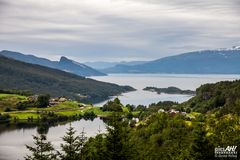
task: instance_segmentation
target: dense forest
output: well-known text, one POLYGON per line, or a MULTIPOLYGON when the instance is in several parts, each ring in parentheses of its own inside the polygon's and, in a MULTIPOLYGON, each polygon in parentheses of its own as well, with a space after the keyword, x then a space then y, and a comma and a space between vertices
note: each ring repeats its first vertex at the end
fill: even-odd
POLYGON ((196 90, 196 96, 194 97, 190 100, 182 104, 182 106, 191 108, 194 111, 205 113, 209 112, 213 113, 217 116, 220 117, 227 114, 236 114, 240 115, 240 80, 236 80, 232 82, 229 81, 219 82, 215 84, 207 84, 203 85, 196 90))
POLYGON ((97 81, 92 79, 86 78, 79 76, 66 72, 55 69, 50 68, 32 64, 22 62, 1 56, 0 57, 0 80, 1 78, 0 89, 3 90, 24 90, 29 91, 34 94, 49 94, 53 97, 58 96, 64 96, 76 100, 80 100, 83 102, 90 102, 92 103, 101 101, 106 99, 110 96, 117 95, 123 92, 131 91, 135 90, 131 87, 127 86, 121 86, 114 84, 97 81))
MULTIPOLYGON (((239 157, 240 150, 239 146, 240 142, 240 97, 239 93, 240 81, 234 81, 232 82, 221 82, 214 84, 206 84, 197 89, 197 95, 186 103, 180 104, 172 102, 161 102, 147 106, 138 106, 134 108, 128 105, 129 108, 140 111, 137 117, 141 120, 138 122, 130 118, 122 117, 117 109, 108 122, 107 133, 99 133, 96 137, 86 138, 84 132, 80 133, 75 133, 74 129, 70 126, 63 139, 63 143, 61 146, 61 151, 56 151, 44 135, 34 136, 35 146, 26 146, 33 154, 26 157, 26 159, 61 159, 76 160, 74 159, 95 160, 137 160, 141 159, 154 160, 208 160, 217 159, 215 153, 215 147, 237 146, 238 156, 239 157)), ((115 100, 110 103, 106 104, 103 109, 114 111, 114 106, 118 108, 122 105, 119 100, 115 100)), ((235 156, 230 158, 237 159, 235 156)), ((229 158, 220 158, 222 159, 230 159, 229 158)))

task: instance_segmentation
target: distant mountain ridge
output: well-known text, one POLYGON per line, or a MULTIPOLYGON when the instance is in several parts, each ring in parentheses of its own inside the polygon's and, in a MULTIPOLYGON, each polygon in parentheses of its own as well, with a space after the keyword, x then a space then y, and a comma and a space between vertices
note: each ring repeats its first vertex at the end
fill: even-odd
POLYGON ((0 55, 0 80, 1 78, 0 89, 3 90, 26 90, 30 91, 34 94, 49 94, 52 96, 62 96, 70 98, 75 100, 79 100, 83 102, 89 102, 93 103, 102 101, 107 99, 111 96, 115 96, 124 92, 135 90, 129 86, 120 86, 115 84, 97 81, 95 80, 79 76, 78 75, 51 68, 39 65, 23 62, 6 57, 0 55))
POLYGON ((85 62, 84 64, 93 68, 101 71, 102 70, 106 69, 107 68, 113 67, 117 65, 136 65, 145 63, 148 61, 127 61, 113 62, 97 61, 93 62, 85 62))
POLYGON ((31 55, 27 55, 17 52, 15 52, 4 50, 0 52, 0 55, 2 55, 6 57, 12 58, 16 60, 22 61, 28 63, 36 64, 49 67, 52 68, 59 69, 65 71, 82 76, 100 76, 107 75, 103 73, 92 68, 88 66, 77 62, 69 59, 65 57, 61 57, 60 61, 52 61, 45 58, 42 58, 31 55))
POLYGON ((191 52, 173 56, 171 56, 152 61, 142 64, 130 66, 126 65, 118 65, 114 67, 101 70, 107 73, 162 73, 185 74, 240 74, 240 47, 237 46, 227 49, 207 50, 191 52))

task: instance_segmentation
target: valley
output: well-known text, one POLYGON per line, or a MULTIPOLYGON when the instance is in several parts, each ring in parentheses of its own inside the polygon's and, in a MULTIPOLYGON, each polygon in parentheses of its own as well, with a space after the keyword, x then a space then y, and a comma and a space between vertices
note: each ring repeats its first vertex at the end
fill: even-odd
MULTIPOLYGON (((18 107, 19 102, 31 101, 33 97, 27 96, 16 94, 4 93, 0 94, 0 108, 2 109, 0 118, 1 120, 0 139, 4 137, 8 139, 12 136, 21 138, 23 136, 34 133, 37 129, 38 134, 46 133, 56 148, 61 142, 52 137, 53 132, 60 137, 71 121, 80 133, 86 127, 88 136, 96 136, 91 143, 97 143, 97 137, 103 134, 110 134, 107 126, 116 115, 125 120, 122 122, 120 121, 122 127, 130 131, 128 132, 120 131, 129 136, 129 141, 123 143, 132 143, 137 144, 135 150, 128 154, 128 156, 135 156, 138 158, 144 157, 145 152, 148 152, 153 143, 158 143, 158 139, 152 139, 152 136, 159 136, 166 132, 166 134, 161 138, 162 144, 159 149, 166 149, 170 150, 176 148, 175 143, 181 143, 181 148, 189 149, 181 156, 189 156, 190 152, 193 148, 186 147, 188 143, 198 143, 191 139, 198 138, 193 134, 196 132, 205 132, 201 138, 208 138, 207 145, 213 144, 216 145, 228 143, 230 139, 235 145, 239 139, 232 140, 231 137, 239 134, 239 111, 238 106, 239 96, 233 88, 239 88, 239 80, 233 81, 225 81, 209 84, 202 85, 196 89, 196 95, 192 98, 182 103, 167 101, 153 103, 147 106, 141 105, 136 106, 128 104, 124 106, 118 98, 116 98, 100 107, 69 100, 61 97, 49 99, 49 104, 53 105, 42 108, 36 107, 30 107, 20 111, 18 107), (234 130, 229 138, 222 135, 218 140, 218 136, 219 129, 225 135, 232 126, 234 130), (146 137, 150 142, 146 144, 141 144, 145 141, 141 135, 147 133, 146 137), (138 147, 150 148, 143 152, 142 148, 138 149, 138 147), (171 143, 167 142, 169 138, 173 139, 171 143), (233 100, 228 98, 234 94, 233 100), (16 134, 16 126, 20 132, 16 134), (159 125, 161 132, 156 130, 159 125), (4 118, 9 118, 9 121, 4 121, 4 118), (128 122, 130 126, 126 125, 124 121, 128 122), (203 128, 198 128, 199 125, 203 125, 203 128), (9 105, 9 109, 3 107, 9 105), (6 131, 10 132, 7 137, 6 131), (175 138, 170 136, 179 135, 175 138), (91 126, 86 126, 88 123, 91 126), (225 124, 228 124, 227 129, 225 124), (174 125, 171 127, 168 125, 174 125), (106 123, 105 125, 102 121, 106 123)), ((29 154, 24 148, 24 146, 19 147, 15 156, 29 154)), ((211 151, 207 155, 201 151, 197 151, 202 154, 195 156, 208 157, 212 157, 211 151)), ((0 144, 0 153, 8 153, 5 147, 0 144)), ((160 154, 149 155, 151 158, 157 156, 162 157, 161 152, 152 152, 160 154)), ((91 153, 92 149, 87 149, 88 145, 95 148, 94 144, 88 144, 84 148, 91 153)), ((24 144, 29 143, 30 137, 22 139, 24 144)), ((2 156, 14 158, 14 155, 1 154, 2 156)), ((13 143, 13 146, 18 144, 13 143)), ((153 150, 158 149, 154 147, 153 150)), ((175 156, 179 156, 177 153, 175 156)), ((33 103, 37 105, 38 103, 33 103)))
POLYGON ((199 1, 187 0, 82 0, 42 0, 38 1, 30 0, 0 0, 0 133, 0 160, 236 160, 240 159, 240 31, 239 0, 203 0, 199 1))

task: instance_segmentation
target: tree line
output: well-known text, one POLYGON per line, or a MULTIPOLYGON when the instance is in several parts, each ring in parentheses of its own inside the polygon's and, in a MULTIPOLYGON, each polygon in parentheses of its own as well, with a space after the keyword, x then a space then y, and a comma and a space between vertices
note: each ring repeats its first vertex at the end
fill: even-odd
POLYGON ((239 116, 233 114, 231 118, 222 117, 222 119, 209 118, 205 116, 191 121, 190 126, 184 116, 180 115, 172 116, 166 113, 155 113, 145 119, 142 124, 132 127, 129 120, 117 115, 114 115, 111 120, 108 121, 107 132, 98 134, 94 137, 86 138, 84 131, 77 135, 73 127, 69 127, 63 139, 63 143, 60 151, 55 150, 51 143, 48 142, 45 135, 34 136, 34 147, 28 146, 26 147, 33 153, 25 158, 27 160, 48 160, 52 159, 63 160, 103 160, 128 160, 151 159, 176 160, 174 159, 184 160, 215 159, 214 154, 214 147, 220 146, 224 147, 230 145, 240 145, 240 129, 235 127, 240 125, 239 116))
MULTIPOLYGON (((141 121, 132 125, 132 120, 120 116, 118 111, 122 105, 117 99, 105 105, 103 109, 115 111, 113 115, 107 124, 107 133, 100 133, 94 137, 87 138, 81 134, 82 141, 79 140, 79 136, 72 136, 72 138, 65 138, 64 142, 61 146, 62 151, 56 151, 53 147, 49 147, 50 143, 46 142, 48 150, 42 150, 43 152, 39 153, 37 145, 33 148, 29 148, 32 153, 29 157, 38 160, 47 160, 52 158, 61 159, 75 160, 75 159, 88 160, 159 160, 209 160, 216 159, 214 153, 215 147, 237 146, 238 158, 240 151, 240 102, 240 96, 239 92, 240 86, 240 80, 231 82, 221 82, 214 84, 210 84, 204 85, 197 89, 197 95, 189 101, 182 104, 178 104, 174 102, 161 102, 152 104, 148 107, 140 105, 134 108, 130 105, 127 105, 128 108, 139 111, 138 117, 141 121), (177 114, 169 114, 169 112, 159 112, 159 108, 167 111, 171 109, 175 109, 181 112, 177 114), (36 155, 46 155, 46 158, 36 158, 36 155), (182 111, 189 113, 188 115, 181 114, 182 111), (75 141, 66 141, 66 139, 75 139, 75 141), (188 117, 193 114, 192 118, 188 117), (39 154, 35 154, 36 150, 39 154)), ((70 133, 69 129, 64 137, 69 137, 70 133)), ((35 144, 38 144, 36 140, 35 137, 35 144)))

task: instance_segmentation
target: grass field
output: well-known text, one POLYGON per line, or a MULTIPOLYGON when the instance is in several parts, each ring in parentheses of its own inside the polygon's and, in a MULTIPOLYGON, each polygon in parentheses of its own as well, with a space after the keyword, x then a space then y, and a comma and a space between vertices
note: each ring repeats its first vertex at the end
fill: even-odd
POLYGON ((20 120, 25 120, 31 117, 34 119, 38 119, 36 118, 40 117, 40 114, 36 113, 26 112, 13 112, 11 113, 10 111, 9 115, 10 115, 13 121, 14 117, 15 117, 20 120))
POLYGON ((52 111, 67 110, 72 110, 76 109, 76 110, 80 109, 81 104, 75 101, 67 101, 65 102, 64 102, 54 106, 46 108, 45 110, 52 111))
POLYGON ((19 95, 13 94, 0 94, 0 112, 2 112, 6 109, 4 108, 16 109, 16 105, 18 102, 27 100, 27 98, 28 97, 19 95))
MULTIPOLYGON (((58 105, 47 107, 49 108, 26 108, 28 109, 22 111, 16 110, 16 104, 20 102, 21 101, 26 101, 28 97, 14 94, 0 94, 0 113, 3 114, 8 114, 10 115, 12 120, 16 118, 19 120, 26 120, 29 118, 37 119, 43 113, 53 112, 58 115, 72 116, 81 114, 82 116, 86 112, 94 112, 97 116, 102 117, 112 116, 113 112, 107 111, 103 111, 98 107, 83 104, 76 101, 68 101, 60 103, 58 105), (6 107, 10 108, 13 110, 9 112, 4 112, 4 111, 6 107)), ((119 114, 128 114, 129 112, 128 108, 126 107, 122 107, 123 111, 119 114)), ((137 115, 139 113, 137 112, 133 112, 133 115, 137 115)))

